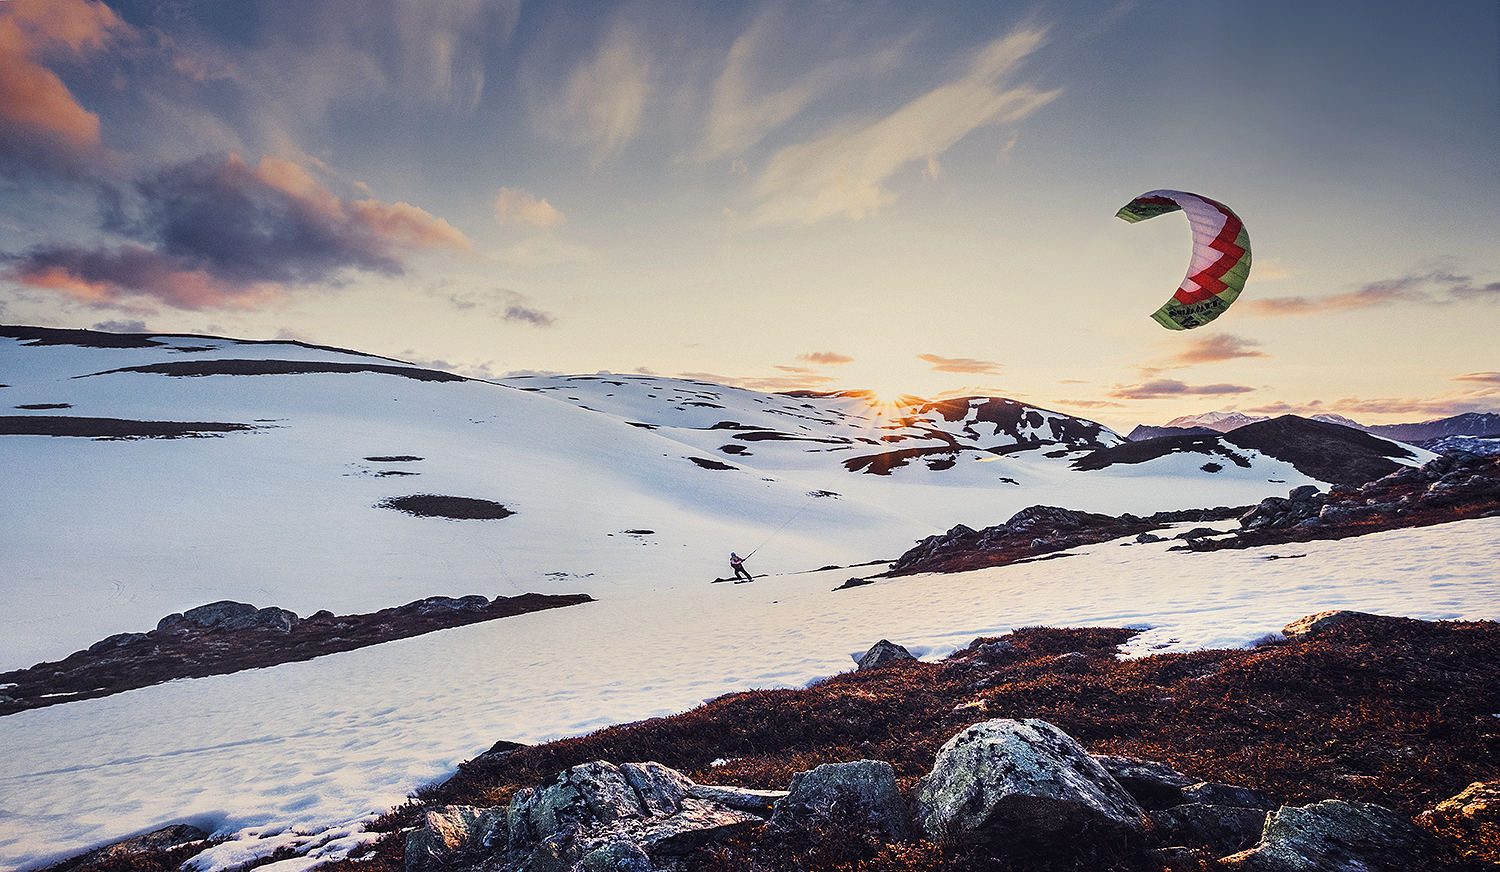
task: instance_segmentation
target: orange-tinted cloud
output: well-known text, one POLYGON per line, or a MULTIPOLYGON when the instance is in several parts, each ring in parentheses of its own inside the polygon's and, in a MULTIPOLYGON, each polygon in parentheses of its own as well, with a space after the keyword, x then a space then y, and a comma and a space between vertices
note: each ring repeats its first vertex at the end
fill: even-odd
POLYGON ((98 116, 82 107, 62 80, 43 64, 48 56, 66 55, 76 57, 101 48, 113 37, 134 33, 108 6, 91 0, 8 0, 0 5, 0 171, 14 172, 13 164, 72 177, 85 174, 88 163, 103 157, 98 116))
POLYGON ((55 290, 88 305, 107 306, 142 298, 182 309, 253 308, 275 299, 294 286, 339 283, 347 270, 400 275, 405 255, 432 248, 471 252, 472 244, 452 225, 410 204, 341 198, 315 179, 305 168, 288 161, 267 157, 255 168, 234 153, 224 158, 207 157, 168 168, 135 186, 141 202, 137 220, 114 219, 112 227, 136 239, 115 249, 43 244, 10 260, 5 276, 28 286, 55 290))
POLYGON ((1253 349, 1259 343, 1228 334, 1221 334, 1212 336, 1206 336, 1191 342, 1170 359, 1176 365, 1189 365, 1222 361, 1239 358, 1268 357, 1266 353, 1253 349))
POLYGON ((1003 365, 996 362, 980 360, 969 358, 948 358, 933 354, 918 354, 918 358, 931 364, 934 371, 991 375, 998 374, 1003 365))
POLYGON ((800 354, 796 357, 800 361, 824 365, 839 365, 853 362, 854 358, 832 351, 819 351, 800 354))
POLYGON ((1218 395, 1244 393, 1254 391, 1253 387, 1232 384, 1190 385, 1180 381, 1171 379, 1155 379, 1137 385, 1116 387, 1108 391, 1108 395, 1115 398, 1136 400, 1189 395, 1218 395))
POLYGON ((1477 372, 1455 377, 1452 380, 1459 381, 1500 384, 1500 372, 1477 372))
POLYGON ((1432 272, 1370 283, 1356 290, 1327 297, 1313 298, 1298 296, 1242 300, 1239 304, 1262 316, 1289 316, 1319 314, 1403 303, 1449 303, 1460 299, 1481 298, 1500 299, 1500 282, 1476 285, 1470 277, 1440 272, 1432 272))

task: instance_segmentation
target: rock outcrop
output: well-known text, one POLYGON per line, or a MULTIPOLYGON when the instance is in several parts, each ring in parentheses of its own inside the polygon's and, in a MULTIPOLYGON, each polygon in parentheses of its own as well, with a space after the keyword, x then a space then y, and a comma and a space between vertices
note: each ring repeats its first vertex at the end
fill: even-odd
POLYGON ((1357 802, 1328 800, 1301 807, 1284 807, 1268 814, 1260 842, 1255 847, 1223 859, 1226 868, 1251 872, 1347 872, 1351 870, 1393 872, 1432 868, 1437 858, 1437 846, 1430 835, 1410 821, 1383 807, 1357 802))
POLYGON ((1134 798, 1073 739, 1046 721, 999 719, 976 724, 958 733, 939 751, 931 773, 919 782, 914 795, 916 823, 931 842, 954 839, 962 843, 984 843, 997 846, 1019 842, 1073 851, 1080 848, 1079 839, 1100 842, 1103 849, 1118 850, 1141 835, 1145 816, 1134 798))
POLYGON ((61 660, 0 674, 0 686, 9 685, 0 700, 0 716, 35 707, 99 697, 179 678, 209 676, 303 660, 443 629, 530 612, 593 601, 587 594, 549 595, 529 594, 491 599, 478 595, 459 597, 435 596, 369 614, 340 616, 324 610, 303 619, 289 610, 229 601, 216 602, 166 616, 149 633, 117 633, 61 660))

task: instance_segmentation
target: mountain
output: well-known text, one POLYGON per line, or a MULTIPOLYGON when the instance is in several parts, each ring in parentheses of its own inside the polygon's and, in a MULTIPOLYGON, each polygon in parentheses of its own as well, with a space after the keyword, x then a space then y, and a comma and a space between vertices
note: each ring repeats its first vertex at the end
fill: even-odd
POLYGON ((1199 455, 1207 460, 1199 469, 1216 473, 1234 466, 1249 467, 1256 456, 1283 461, 1313 480, 1350 485, 1362 484, 1407 466, 1417 465, 1435 456, 1431 452, 1411 448, 1399 443, 1336 424, 1286 415, 1245 425, 1223 434, 1204 433, 1165 436, 1099 449, 1073 461, 1074 469, 1099 470, 1120 464, 1147 463, 1169 457, 1199 455))
POLYGON ((1220 432, 1228 432, 1244 425, 1269 420, 1268 416, 1249 416, 1233 411, 1216 411, 1196 415, 1182 416, 1169 421, 1163 426, 1171 428, 1184 428, 1201 427, 1220 432))
POLYGON ((1363 429, 1384 437, 1410 443, 1422 442, 1456 436, 1486 437, 1491 436, 1500 436, 1500 414, 1490 413, 1467 413, 1459 415, 1417 423, 1367 426, 1363 429))
POLYGON ((1189 426, 1185 427, 1137 425, 1127 436, 1127 440, 1133 442, 1169 436, 1200 435, 1211 435, 1220 431, 1201 426, 1189 426))
MULTIPOLYGON (((1468 413, 1415 423, 1364 425, 1339 415, 1323 413, 1311 416, 1309 420, 1344 426, 1401 442, 1429 447, 1426 443, 1447 437, 1487 437, 1500 436, 1500 413, 1468 413)), ((1263 416, 1248 416, 1234 411, 1218 411, 1175 418, 1162 427, 1139 425, 1127 437, 1132 441, 1169 435, 1184 435, 1173 430, 1187 430, 1195 427, 1227 432, 1249 424, 1271 420, 1263 416)))

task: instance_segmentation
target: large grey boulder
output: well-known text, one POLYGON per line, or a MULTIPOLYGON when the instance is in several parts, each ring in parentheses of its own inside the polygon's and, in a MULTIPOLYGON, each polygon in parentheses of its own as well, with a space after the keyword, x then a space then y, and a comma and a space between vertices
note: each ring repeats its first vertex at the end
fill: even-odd
POLYGON ((772 827, 787 830, 815 831, 818 824, 847 824, 849 815, 890 839, 904 841, 911 836, 893 767, 885 761, 861 760, 845 763, 825 764, 793 776, 788 795, 777 803, 770 821, 772 827))
POLYGON ((1052 724, 1036 719, 999 719, 976 724, 958 733, 939 751, 931 773, 919 781, 915 794, 917 824, 929 840, 940 842, 949 838, 1000 845, 1016 839, 1031 844, 1066 844, 1075 849, 1079 838, 1115 845, 1133 840, 1144 828, 1144 815, 1138 804, 1110 774, 1074 740, 1052 724))
POLYGON ((507 817, 503 808, 479 808, 471 806, 446 806, 426 811, 422 824, 408 833, 405 844, 404 867, 407 872, 414 872, 442 866, 465 852, 482 848, 498 830, 503 839, 507 817))
POLYGON ((1301 807, 1284 807, 1268 814, 1260 841, 1255 847, 1223 859, 1226 868, 1253 872, 1399 872, 1432 868, 1436 860, 1436 846, 1432 837, 1407 819, 1381 806, 1341 800, 1328 800, 1301 807))
POLYGON ((508 806, 505 844, 491 836, 492 848, 505 850, 505 861, 491 867, 499 872, 583 871, 616 869, 625 872, 651 869, 640 864, 654 857, 680 855, 744 825, 762 823, 762 817, 692 796, 695 784, 683 774, 655 762, 615 765, 601 760, 564 770, 551 784, 519 791, 508 806))

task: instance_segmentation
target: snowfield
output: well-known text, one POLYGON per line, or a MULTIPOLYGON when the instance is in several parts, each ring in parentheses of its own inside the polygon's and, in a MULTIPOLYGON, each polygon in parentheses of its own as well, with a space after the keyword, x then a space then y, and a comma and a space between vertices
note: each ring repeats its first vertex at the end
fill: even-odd
POLYGON ((945 576, 915 576, 834 592, 844 580, 959 522, 982 528, 1034 503, 1116 513, 1251 503, 1315 481, 1266 456, 1210 474, 1197 454, 1083 473, 1068 467, 1079 447, 1055 444, 998 454, 976 450, 1028 442, 1070 423, 1021 410, 1016 427, 879 409, 858 398, 784 397, 664 378, 609 376, 514 379, 508 384, 426 381, 387 372, 181 376, 108 370, 187 360, 266 359, 401 366, 400 362, 290 344, 170 336, 138 349, 43 345, 0 336, 0 412, 252 424, 257 430, 209 438, 111 440, 1 435, 0 670, 60 658, 110 634, 151 629, 162 616, 223 598, 298 611, 367 612, 433 595, 589 592, 598 602, 475 624, 304 662, 164 685, 0 717, 0 869, 26 869, 168 823, 189 822, 237 838, 195 861, 197 869, 227 869, 289 844, 302 855, 265 868, 294 872, 362 842, 357 826, 501 739, 532 743, 684 710, 722 694, 755 687, 798 687, 853 667, 851 658, 885 637, 930 660, 1022 625, 1143 627, 1128 654, 1250 645, 1300 616, 1334 607, 1439 620, 1500 618, 1500 518, 1265 549, 1192 553, 1126 540, 1073 549, 1066 557, 945 576), (473 497, 502 502, 517 514, 488 522, 422 518, 375 507, 382 499, 416 492, 473 497), (849 472, 843 461, 895 448, 948 446, 879 475, 849 472), (756 584, 719 584, 730 549, 753 555, 756 584))

